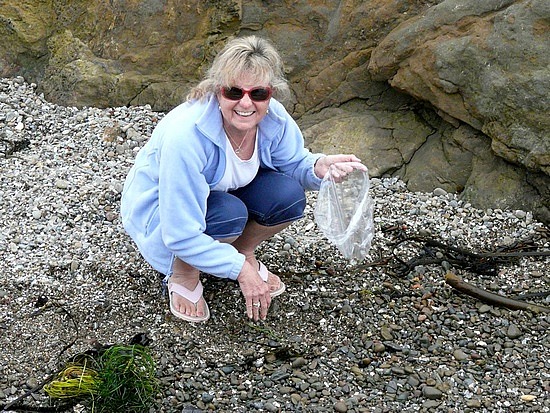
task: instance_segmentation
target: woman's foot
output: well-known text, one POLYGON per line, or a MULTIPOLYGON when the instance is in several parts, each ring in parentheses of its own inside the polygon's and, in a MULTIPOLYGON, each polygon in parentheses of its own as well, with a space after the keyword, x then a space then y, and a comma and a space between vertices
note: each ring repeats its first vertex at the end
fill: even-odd
POLYGON ((205 321, 209 316, 209 309, 202 295, 202 285, 199 278, 200 272, 193 267, 176 258, 173 268, 173 273, 169 278, 168 283, 170 298, 170 306, 171 310, 175 315, 188 321, 205 321))
POLYGON ((184 277, 172 275, 169 280, 168 283, 170 294, 171 309, 181 315, 186 316, 187 317, 179 317, 184 319, 191 318, 195 318, 199 321, 203 321, 203 319, 209 315, 208 307, 202 295, 202 284, 199 284, 199 279, 193 280, 189 280, 184 277), (197 298, 193 294, 200 286, 200 294, 197 298), (177 287, 179 286, 183 287, 183 289, 177 287))

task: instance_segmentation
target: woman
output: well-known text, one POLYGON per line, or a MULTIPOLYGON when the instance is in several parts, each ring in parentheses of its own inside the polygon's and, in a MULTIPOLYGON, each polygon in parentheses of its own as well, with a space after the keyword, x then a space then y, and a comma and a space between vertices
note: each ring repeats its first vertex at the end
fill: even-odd
POLYGON ((306 202, 304 190, 317 189, 330 166, 333 174, 344 176, 355 168, 366 169, 354 155, 314 155, 304 148, 303 138, 299 128, 281 104, 273 96, 284 97, 289 94, 280 56, 270 43, 263 39, 252 36, 231 40, 215 59, 204 80, 191 91, 186 102, 172 110, 159 122, 147 144, 139 152, 125 182, 121 205, 123 226, 136 243, 143 257, 158 271, 166 275, 171 311, 175 316, 190 322, 206 321, 210 316, 209 308, 203 297, 203 287, 199 279, 200 271, 219 277, 237 280, 245 299, 247 316, 255 321, 266 318, 271 299, 286 290, 284 283, 255 258, 254 251, 259 244, 284 229, 293 221, 302 217, 306 202))

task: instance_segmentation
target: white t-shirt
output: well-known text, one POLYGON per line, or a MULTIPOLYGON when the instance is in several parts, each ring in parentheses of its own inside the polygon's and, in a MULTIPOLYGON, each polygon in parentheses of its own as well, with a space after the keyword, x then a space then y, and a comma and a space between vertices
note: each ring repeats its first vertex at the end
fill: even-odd
POLYGON ((258 152, 258 137, 256 136, 253 155, 247 160, 240 159, 234 151, 228 137, 226 140, 226 167, 224 175, 218 184, 212 190, 225 192, 245 186, 251 182, 257 174, 260 164, 258 152))

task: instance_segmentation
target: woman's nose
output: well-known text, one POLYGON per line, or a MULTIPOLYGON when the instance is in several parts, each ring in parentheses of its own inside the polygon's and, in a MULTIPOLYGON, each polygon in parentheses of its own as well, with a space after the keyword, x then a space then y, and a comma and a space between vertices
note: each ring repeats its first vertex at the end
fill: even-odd
POLYGON ((249 106, 253 105, 253 102, 250 97, 248 93, 245 93, 243 97, 239 100, 240 105, 245 106, 249 106))

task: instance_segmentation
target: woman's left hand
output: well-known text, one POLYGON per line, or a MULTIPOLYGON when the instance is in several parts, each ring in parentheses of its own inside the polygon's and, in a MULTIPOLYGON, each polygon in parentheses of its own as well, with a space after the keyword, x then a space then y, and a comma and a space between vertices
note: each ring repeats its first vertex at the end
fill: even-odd
POLYGON ((319 158, 316 163, 314 169, 315 175, 322 179, 323 179, 329 170, 336 182, 340 182, 344 180, 347 174, 356 169, 363 171, 367 171, 367 167, 361 163, 361 160, 354 155, 350 154, 341 154, 337 155, 329 155, 319 158))
POLYGON ((237 279, 245 300, 247 316, 255 321, 266 319, 271 300, 268 284, 262 280, 257 270, 246 260, 237 279))

